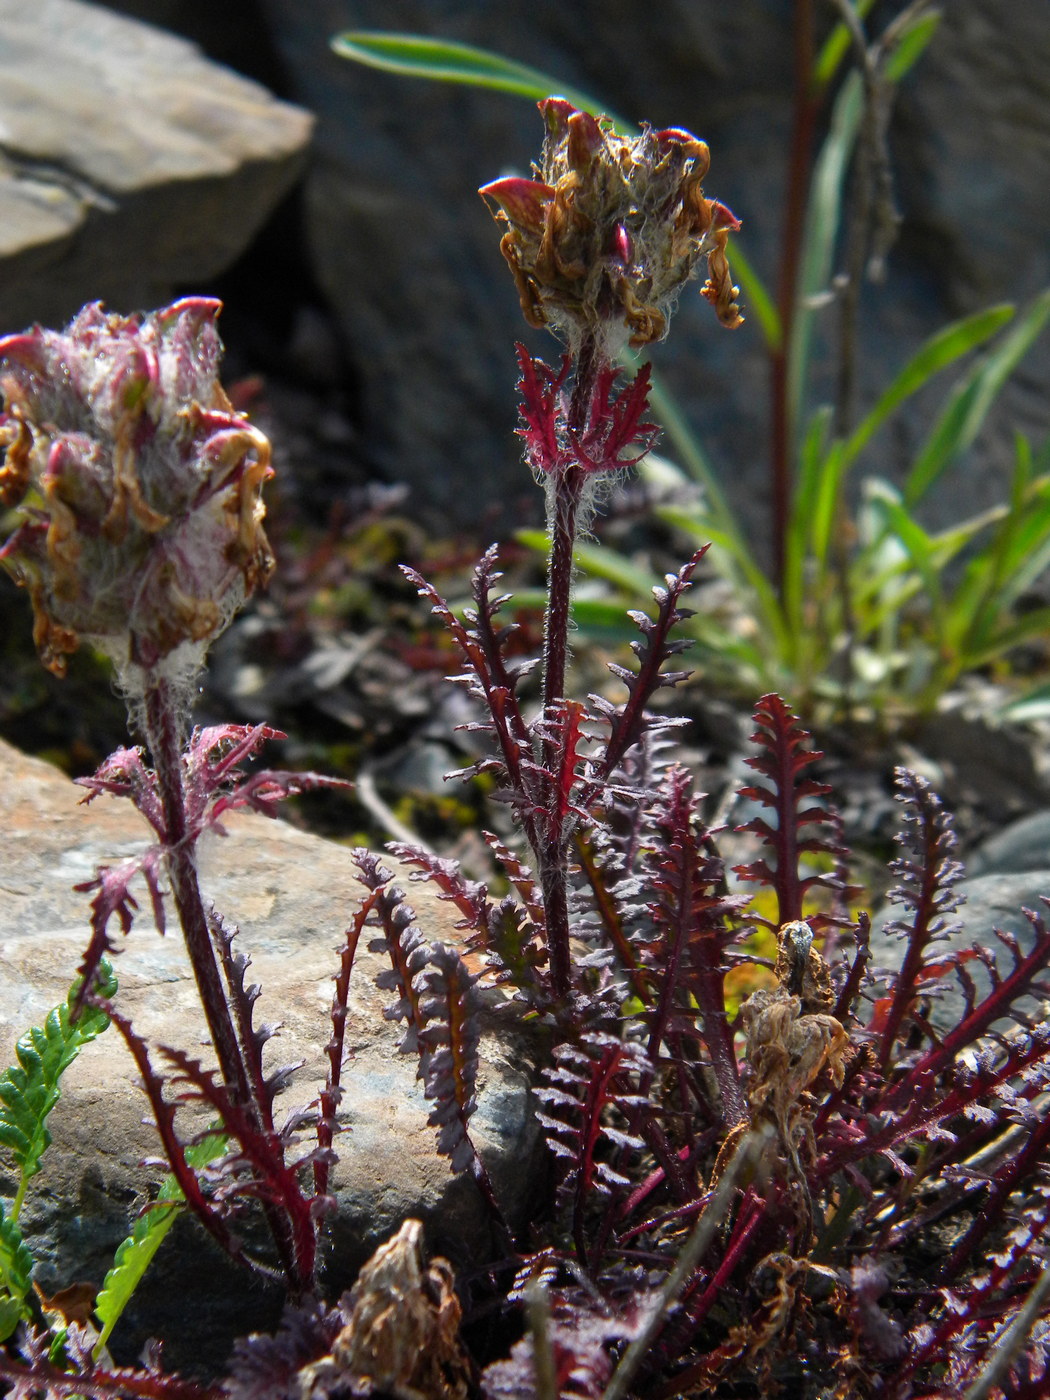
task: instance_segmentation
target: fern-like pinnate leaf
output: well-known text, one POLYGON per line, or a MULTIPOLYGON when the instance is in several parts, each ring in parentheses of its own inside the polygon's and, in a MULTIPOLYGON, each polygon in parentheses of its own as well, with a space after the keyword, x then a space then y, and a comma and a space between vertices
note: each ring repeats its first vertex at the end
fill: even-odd
MULTIPOLYGON (((127 1306, 159 1248, 180 1213, 186 1208, 184 1195, 175 1177, 169 1174, 160 1187, 156 1201, 137 1217, 131 1234, 118 1247, 96 1300, 95 1310, 100 1334, 94 1350, 95 1358, 100 1357, 117 1322, 127 1306)), ((186 1149, 186 1163, 196 1171, 225 1155, 228 1139, 220 1133, 214 1133, 186 1149)))
POLYGON ((19 1321, 28 1320, 29 1310, 25 1300, 30 1290, 33 1260, 16 1221, 6 1214, 0 1205, 0 1343, 10 1335, 19 1321))
POLYGON ((634 668, 611 664, 609 669, 628 689, 628 701, 618 707, 598 696, 590 696, 591 704, 609 725, 609 734, 596 774, 599 781, 607 780, 628 753, 645 735, 675 727, 680 721, 650 713, 647 708, 657 689, 672 687, 687 679, 691 672, 663 670, 665 663, 691 646, 689 639, 672 640, 670 634, 676 625, 692 616, 691 611, 681 606, 681 599, 691 586, 693 575, 709 547, 704 544, 677 573, 665 575, 665 586, 652 589, 658 610, 654 619, 639 610, 629 614, 643 638, 630 644, 637 660, 634 668))
MULTIPOLYGON (((80 983, 74 984, 65 1002, 51 1009, 41 1026, 31 1028, 16 1042, 17 1063, 0 1075, 0 1142, 11 1151, 20 1179, 11 1215, 17 1219, 28 1182, 38 1173, 41 1159, 51 1142, 46 1120, 60 1100, 60 1080, 82 1048, 105 1030, 110 1022, 104 1011, 86 1004, 77 1017, 73 1011, 80 998, 80 983)), ((108 998, 116 989, 116 980, 109 964, 102 963, 93 993, 108 998)))
POLYGON ((476 1107, 476 1086, 480 1037, 479 1004, 475 981, 457 951, 439 942, 429 947, 426 964, 414 977, 424 1024, 418 1040, 422 1049, 421 1070, 426 1096, 434 1105, 428 1122, 439 1129, 438 1151, 449 1157, 454 1170, 461 1171, 473 1165, 476 1154, 467 1131, 469 1120, 476 1107))
POLYGON ((897 797, 903 806, 902 829, 895 839, 903 851, 889 866, 899 880, 887 894, 888 901, 906 907, 910 917, 891 920, 883 932, 906 939, 903 961, 888 998, 876 1004, 872 1028, 880 1033, 880 1062, 887 1064, 908 1012, 926 986, 943 976, 943 959, 930 949, 959 930, 959 923, 950 919, 962 903, 954 889, 964 873, 962 865, 954 858, 957 842, 950 816, 928 782, 904 768, 896 769, 897 797))
POLYGON ((564 1162, 565 1169, 558 1193, 559 1204, 572 1202, 574 1235, 582 1258, 587 1258, 583 1242, 584 1213, 589 1201, 628 1186, 629 1180, 609 1163, 608 1156, 643 1148, 642 1140, 612 1120, 617 1109, 625 1125, 634 1110, 648 1103, 634 1092, 639 1080, 648 1075, 649 1061, 639 1046, 603 1032, 585 1032, 579 1045, 562 1044, 553 1051, 553 1064, 543 1071, 543 1082, 536 1092, 544 1110, 536 1115, 546 1132, 549 1149, 564 1162))
POLYGON ((829 786, 805 774, 823 755, 809 746, 809 736, 779 695, 769 693, 760 699, 753 714, 757 729, 751 737, 760 752, 744 762, 768 781, 769 786, 758 783, 741 788, 739 793, 775 813, 773 824, 760 815, 743 824, 740 830, 756 834, 775 855, 775 869, 764 858, 734 868, 741 879, 772 886, 778 899, 777 926, 804 919, 803 903, 808 890, 819 885, 841 895, 840 882, 833 876, 801 873, 806 856, 818 853, 841 857, 844 853, 836 841, 814 831, 829 824, 826 808, 812 802, 829 794, 829 786))
POLYGON ((691 774, 676 766, 667 773, 650 815, 654 840, 644 858, 642 887, 646 893, 647 937, 639 942, 639 951, 655 994, 650 1018, 649 1060, 655 1064, 676 1029, 690 1035, 693 1024, 699 1028, 719 1091, 719 1112, 728 1127, 744 1121, 747 1112, 725 1004, 724 977, 733 960, 727 949, 736 936, 728 920, 741 916, 746 899, 725 893, 723 862, 707 849, 708 833, 700 818, 700 800, 693 792, 691 774))

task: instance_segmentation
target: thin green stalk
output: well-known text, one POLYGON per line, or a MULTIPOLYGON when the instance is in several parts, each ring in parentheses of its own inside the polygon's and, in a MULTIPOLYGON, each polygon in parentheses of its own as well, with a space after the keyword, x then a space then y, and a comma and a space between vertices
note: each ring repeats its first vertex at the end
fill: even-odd
POLYGON ((814 52, 814 17, 812 0, 794 0, 794 83, 791 146, 778 281, 777 308, 782 338, 771 354, 771 486, 773 521, 773 568, 778 587, 783 585, 787 531, 790 508, 793 424, 789 388, 791 342, 796 310, 803 241, 805 204, 819 96, 813 82, 814 52))

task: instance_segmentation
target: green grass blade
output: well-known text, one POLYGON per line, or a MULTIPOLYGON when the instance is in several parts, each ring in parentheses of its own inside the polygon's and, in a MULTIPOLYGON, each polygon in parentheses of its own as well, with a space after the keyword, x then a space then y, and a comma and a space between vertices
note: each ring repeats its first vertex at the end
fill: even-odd
POLYGON ((812 340, 816 298, 828 289, 841 218, 844 182, 856 140, 863 109, 863 90, 859 75, 855 72, 848 75, 835 101, 829 131, 814 167, 807 212, 799 281, 799 302, 793 324, 789 356, 788 408, 791 432, 800 423, 812 340))
POLYGON ((899 82, 914 65, 925 51, 935 34, 942 17, 941 11, 935 11, 919 16, 903 29, 899 37, 897 47, 887 60, 885 72, 888 80, 893 83, 899 82))
POLYGON ((905 485, 904 498, 910 507, 922 498, 952 460, 972 445, 1002 387, 1044 328, 1050 315, 1050 289, 1046 289, 982 362, 972 368, 958 383, 913 466, 905 485))
POLYGON ((967 658, 966 666, 974 668, 982 666, 1026 642, 1043 638, 1050 634, 1050 607, 1041 607, 1025 613, 993 634, 985 645, 975 649, 967 658))
POLYGON ((785 544, 785 558, 782 589, 785 615, 791 628, 798 631, 802 624, 802 607, 807 581, 807 567, 812 559, 811 546, 812 541, 811 528, 821 491, 831 474, 827 469, 827 441, 832 409, 824 407, 812 416, 802 447, 798 484, 793 496, 785 544))
MULTIPOLYGON (((590 576, 603 578, 634 597, 648 597, 653 587, 661 585, 663 581, 650 570, 639 566, 615 549, 598 544, 581 542, 574 547, 574 558, 578 567, 590 576)), ((529 529, 515 531, 515 538, 531 550, 546 557, 549 552, 550 540, 546 531, 529 529)))
MULTIPOLYGON (((11 1211, 12 1219, 17 1220, 28 1183, 40 1169, 40 1159, 52 1140, 45 1122, 61 1097, 60 1079, 82 1048, 105 1030, 110 1022, 103 1012, 86 1004, 75 1024, 69 1015, 80 984, 74 984, 65 1002, 49 1011, 42 1026, 33 1027, 16 1042, 17 1063, 0 1075, 0 1142, 10 1150, 19 1171, 19 1185, 11 1211)), ((117 982, 110 966, 104 962, 100 967, 100 995, 108 998, 114 994, 117 982)))
POLYGON ((681 465, 692 479, 704 488, 706 511, 725 533, 735 534, 737 530, 735 518, 721 487, 717 474, 703 449, 698 437, 679 407, 677 400, 666 387, 661 376, 653 371, 649 394, 649 403, 656 421, 660 423, 667 440, 672 444, 681 465))
POLYGON ((872 499, 884 516, 887 529, 907 554, 915 570, 925 586, 935 624, 940 632, 943 621, 943 600, 939 574, 943 565, 937 554, 936 542, 910 514, 906 505, 892 489, 879 482, 879 489, 872 492, 872 499))
MULTIPOLYGON (((156 1203, 137 1217, 131 1234, 119 1245, 96 1300, 95 1311, 100 1331, 94 1355, 99 1358, 116 1324, 134 1293, 161 1244, 184 1207, 184 1197, 173 1175, 168 1175, 160 1187, 156 1203)), ((227 1137, 215 1132, 186 1149, 187 1163, 196 1170, 223 1156, 227 1147, 227 1137)))
POLYGON ((953 323, 930 337, 897 375, 847 441, 845 451, 848 464, 855 459, 882 425, 906 400, 924 387, 933 376, 988 340, 1014 316, 1014 307, 1003 304, 982 311, 953 323))
MULTIPOLYGON (((820 558, 826 558, 834 516, 829 506, 839 498, 844 477, 869 441, 900 405, 925 386, 938 371, 945 368, 969 351, 983 344, 1013 317, 1013 307, 1003 305, 985 310, 957 322, 932 336, 900 371, 865 418, 848 438, 828 454, 825 462, 821 496, 822 509, 814 515, 811 529, 813 551, 820 558)), ((877 539, 865 551, 878 550, 881 541, 877 539)))
POLYGON ((579 108, 608 116, 618 130, 626 134, 638 132, 637 126, 610 110, 600 99, 539 70, 475 46, 421 35, 373 31, 349 31, 332 38, 331 47, 338 56, 374 68, 406 76, 483 87, 538 101, 552 94, 563 96, 579 108))
POLYGON ((970 560, 961 582, 950 602, 952 639, 956 650, 962 657, 982 647, 1009 606, 1006 591, 1013 563, 1018 560, 1018 537, 1024 529, 1030 482, 1031 454, 1026 442, 1019 440, 1017 450, 1009 504, 989 543, 970 560))
POLYGON ((780 350, 782 342, 782 324, 771 294, 743 251, 738 236, 730 239, 727 250, 734 279, 740 286, 742 307, 746 313, 757 321, 767 348, 773 354, 780 350))
MULTIPOLYGON (((817 90, 822 91, 828 87, 836 75, 847 54, 852 48, 852 38, 845 24, 839 21, 834 27, 819 52, 813 70, 813 84, 817 90)), ((856 0, 854 7, 857 18, 863 20, 873 6, 874 0, 856 0)))

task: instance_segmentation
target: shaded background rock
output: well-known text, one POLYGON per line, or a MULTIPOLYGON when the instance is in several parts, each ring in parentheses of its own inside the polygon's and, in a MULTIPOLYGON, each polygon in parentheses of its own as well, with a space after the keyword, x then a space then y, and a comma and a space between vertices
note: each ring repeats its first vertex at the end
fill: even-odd
MULTIPOLYGON (((438 1156, 413 1056, 398 1055, 398 1029, 381 1014, 390 996, 375 989, 374 975, 386 959, 368 951, 363 938, 352 978, 339 1166, 333 1180, 340 1208, 327 1233, 326 1286, 334 1298, 378 1245, 410 1215, 424 1220, 431 1245, 461 1268, 490 1258, 489 1217, 472 1179, 452 1176, 447 1159, 438 1156)), ((263 986, 257 1019, 283 1025, 266 1052, 270 1066, 306 1061, 277 1107, 279 1115, 312 1099, 323 1083, 336 948, 360 896, 349 851, 278 822, 251 817, 231 820, 229 838, 209 840, 201 862, 204 890, 241 930, 240 945, 253 958, 249 978, 263 986)), ((87 942, 88 897, 71 887, 93 875, 96 865, 135 855, 146 843, 145 825, 130 804, 106 797, 82 808, 82 792, 51 766, 0 744, 0 769, 8 796, 0 823, 4 857, 0 936, 0 1060, 9 1065, 17 1037, 65 996, 87 942)), ((81 1280, 98 1284, 163 1167, 141 1165, 160 1153, 133 1062, 113 1029, 85 1050, 63 1081, 63 1098, 49 1121, 54 1140, 28 1198, 22 1223, 47 1291, 81 1280)), ((233 1337, 275 1324, 280 1297, 228 1263, 188 1219, 171 1233, 115 1335, 115 1355, 131 1360, 149 1335, 164 1334, 169 1363, 198 1371, 221 1367, 233 1337)), ((169 1043, 196 1051, 204 1027, 180 934, 174 927, 161 939, 150 922, 146 898, 115 963, 120 986, 116 1002, 152 1044, 169 1043)), ((501 1033, 483 1037, 479 1103, 471 1131, 511 1217, 527 1210, 538 1138, 529 1114, 526 1048, 501 1033)), ((455 919, 428 887, 405 882, 426 937, 456 941, 455 919)), ((7 1171, 2 1185, 10 1196, 14 1182, 7 1171)))
POLYGON ((29 7, 15 0, 0 1, 0 328, 15 331, 32 321, 63 324, 85 301, 104 300, 120 312, 161 305, 177 287, 212 280, 240 255, 302 169, 312 127, 310 114, 276 99, 260 85, 210 61, 188 41, 77 0, 41 0, 29 7))
MULTIPOLYGON (((713 161, 708 189, 743 219, 742 245, 769 283, 780 248, 790 108, 791 0, 745 0, 734 6, 676 0, 655 7, 637 0, 611 5, 602 0, 506 0, 498 6, 443 0, 240 0, 218 12, 196 0, 114 0, 114 6, 185 30, 225 61, 260 77, 319 115, 314 158, 305 183, 300 223, 289 218, 278 261, 284 270, 297 264, 335 322, 356 409, 360 451, 375 470, 412 486, 413 501, 474 524, 487 504, 510 514, 535 508, 516 453, 512 338, 527 337, 494 229, 474 190, 507 170, 525 171, 537 152, 542 127, 532 105, 506 96, 397 78, 344 63, 328 51, 331 35, 348 28, 416 31, 488 46, 596 93, 629 117, 689 127, 711 143, 713 161)), ((1042 0, 989 8, 982 0, 952 0, 931 48, 903 86, 891 134, 903 224, 885 287, 865 293, 861 393, 867 402, 912 349, 948 319, 1005 297, 1022 303, 1050 281, 1044 192, 1050 179, 1050 14, 1042 0)), ((764 529, 767 504, 766 365, 754 316, 740 333, 723 333, 695 294, 688 294, 668 343, 653 356, 684 403, 752 531, 764 529)), ((1002 498, 1014 428, 1044 434, 1050 347, 1044 341, 1025 364, 966 474, 965 490, 936 493, 930 511, 946 519, 1002 498)), ((865 466, 896 478, 928 423, 936 391, 872 447, 865 466)), ((835 355, 830 340, 818 352, 817 393, 827 394, 835 355)), ((882 3, 870 15, 874 33, 902 6, 882 3)), ((817 4, 818 24, 830 25, 833 7, 817 4)))

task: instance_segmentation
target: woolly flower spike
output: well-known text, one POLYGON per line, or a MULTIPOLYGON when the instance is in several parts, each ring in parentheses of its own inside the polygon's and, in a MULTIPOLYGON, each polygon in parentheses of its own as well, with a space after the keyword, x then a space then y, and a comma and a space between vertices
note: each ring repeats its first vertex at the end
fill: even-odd
POLYGON ((576 110, 567 100, 551 96, 539 104, 547 129, 538 179, 504 178, 483 186, 479 193, 496 203, 495 219, 508 226, 500 247, 515 277, 525 319, 536 328, 549 325, 566 336, 571 348, 595 333, 611 356, 625 335, 634 347, 648 344, 664 336, 675 298, 704 257, 710 274, 702 290, 725 326, 735 329, 742 321, 726 255, 728 234, 740 225, 727 207, 704 197, 701 184, 709 165, 708 145, 680 129, 654 131, 646 125, 636 139, 618 135, 609 120, 576 110))
POLYGON ((274 565, 263 529, 262 485, 272 474, 268 439, 233 409, 216 376, 221 347, 215 323, 221 304, 214 299, 188 297, 152 314, 121 317, 89 304, 61 333, 39 328, 0 340, 0 385, 8 411, 0 415, 0 444, 7 451, 0 473, 0 504, 16 510, 17 527, 0 552, 0 562, 31 595, 35 642, 44 665, 59 675, 83 638, 107 650, 129 688, 129 670, 154 668, 178 652, 175 669, 195 669, 207 643, 220 633, 244 598, 268 577, 274 565))

